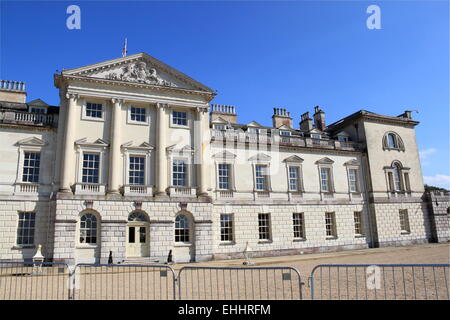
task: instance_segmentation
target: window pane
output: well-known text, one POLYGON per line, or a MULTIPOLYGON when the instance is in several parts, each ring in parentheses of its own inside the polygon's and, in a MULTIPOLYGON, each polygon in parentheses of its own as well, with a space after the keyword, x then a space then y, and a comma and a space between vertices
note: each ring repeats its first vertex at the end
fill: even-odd
POLYGON ((99 154, 85 153, 83 155, 82 180, 82 183, 99 183, 99 162, 100 156, 99 154))
POLYGON ((22 181, 25 182, 38 183, 39 181, 40 158, 40 153, 38 152, 24 152, 24 159, 23 170, 22 181))
POLYGON ((129 184, 134 185, 144 185, 145 183, 145 157, 143 156, 130 156, 129 161, 130 162, 129 167, 129 184))
POLYGON ((228 190, 230 189, 230 165, 228 164, 219 164, 218 167, 218 173, 219 185, 219 189, 223 189, 228 190))

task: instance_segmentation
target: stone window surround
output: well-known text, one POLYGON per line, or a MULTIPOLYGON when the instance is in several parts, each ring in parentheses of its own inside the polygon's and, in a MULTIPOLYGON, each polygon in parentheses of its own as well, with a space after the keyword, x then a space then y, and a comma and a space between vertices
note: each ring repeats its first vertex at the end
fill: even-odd
POLYGON ((192 154, 187 155, 185 152, 174 152, 169 155, 168 159, 168 163, 169 171, 168 169, 169 179, 170 182, 168 186, 178 188, 181 186, 174 186, 173 183, 173 161, 176 160, 182 160, 186 162, 187 169, 186 172, 186 186, 183 186, 187 188, 192 188, 193 186, 192 177, 194 173, 193 174, 194 167, 192 164, 192 154))
POLYGON ((102 185, 104 177, 103 178, 104 161, 106 150, 106 146, 100 146, 102 145, 97 146, 89 145, 90 146, 78 144, 76 152, 77 154, 77 168, 75 180, 77 184, 82 184, 83 157, 84 153, 95 153, 99 154, 99 176, 98 181, 99 181, 98 185, 102 185))
POLYGON ((123 159, 124 163, 123 181, 123 185, 129 185, 129 174, 130 156, 141 156, 145 157, 144 180, 144 185, 149 185, 151 180, 150 172, 151 164, 151 154, 152 150, 150 149, 144 150, 141 148, 126 147, 122 147, 122 151, 124 155, 123 159))
POLYGON ((190 111, 189 113, 189 110, 181 108, 171 106, 170 108, 169 119, 169 126, 170 128, 189 129, 191 128, 192 120, 192 115, 190 111), (182 125, 174 124, 173 121, 173 114, 174 110, 176 112, 182 112, 186 113, 186 117, 187 125, 182 125))
POLYGON ((127 105, 126 103, 127 115, 127 124, 149 126, 151 122, 150 121, 150 111, 148 107, 147 106, 139 105, 135 105, 128 103, 127 105), (141 122, 141 121, 132 120, 131 117, 131 107, 145 109, 145 121, 141 122))
POLYGON ((41 171, 39 175, 39 179, 38 183, 23 182, 22 180, 24 163, 25 156, 25 152, 40 153, 40 162, 42 163, 42 146, 41 146, 19 145, 19 150, 18 169, 16 173, 16 182, 14 183, 35 184, 41 184, 41 171))
POLYGON ((334 181, 333 166, 334 161, 330 160, 325 162, 324 159, 320 159, 322 160, 316 161, 316 162, 318 169, 319 186, 319 190, 321 197, 325 194, 332 195, 335 193, 334 181), (329 182, 329 191, 327 192, 322 191, 321 176, 321 168, 325 168, 329 169, 329 178, 328 176, 329 182))
POLYGON ((253 176, 253 180, 254 184, 253 191, 254 193, 263 192, 268 192, 270 193, 272 191, 271 182, 270 160, 266 160, 256 159, 255 160, 251 160, 252 164, 253 176), (257 190, 256 185, 256 167, 257 165, 266 166, 266 190, 257 190))
POLYGON ((293 194, 300 194, 304 192, 304 186, 302 166, 302 162, 285 161, 286 166, 287 182, 287 192, 293 194), (296 191, 290 190, 290 175, 289 168, 294 167, 298 168, 297 186, 297 190, 296 191))
POLYGON ((345 164, 347 172, 347 178, 348 188, 348 192, 351 194, 359 194, 362 192, 361 185, 361 175, 360 164, 356 162, 352 162, 354 163, 347 163, 345 164), (350 188, 350 170, 356 170, 356 191, 351 191, 350 188))
POLYGON ((216 190, 226 191, 227 190, 232 191, 236 191, 235 182, 235 160, 233 159, 228 159, 220 158, 215 160, 216 183, 216 190), (229 189, 221 189, 219 186, 219 165, 222 164, 228 164, 229 166, 229 189))
POLYGON ((383 150, 388 150, 405 151, 405 149, 403 141, 400 136, 400 135, 393 131, 389 131, 384 134, 382 141, 383 150), (394 135, 397 143, 398 147, 390 147, 388 143, 388 135, 390 135, 390 134, 394 135))
MULTIPOLYGON (((409 179, 409 174, 410 168, 404 167, 400 161, 396 160, 394 160, 391 164, 390 166, 386 166, 384 167, 385 175, 387 190, 388 193, 393 193, 391 192, 398 193, 410 192, 412 191, 406 189, 405 177, 405 173, 408 173, 408 177, 409 179), (395 184, 393 180, 392 182, 392 189, 391 187, 390 174, 392 175, 392 179, 393 179, 394 171, 394 165, 398 165, 400 170, 400 178, 401 190, 395 190, 395 184)), ((410 189, 410 185, 409 188, 410 189)))
POLYGON ((106 107, 109 102, 100 99, 92 98, 86 99, 84 98, 80 98, 79 101, 80 101, 82 106, 81 119, 82 120, 92 121, 103 122, 105 121, 106 107), (86 109, 87 103, 91 103, 100 104, 102 105, 102 117, 100 118, 86 116, 86 109))

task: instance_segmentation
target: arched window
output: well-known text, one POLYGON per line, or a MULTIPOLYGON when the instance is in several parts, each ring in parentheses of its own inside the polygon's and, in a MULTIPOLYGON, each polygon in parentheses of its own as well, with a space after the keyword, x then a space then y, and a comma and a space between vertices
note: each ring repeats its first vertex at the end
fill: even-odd
POLYGON ((85 244, 96 244, 97 242, 97 218, 94 214, 90 213, 86 213, 81 216, 80 221, 80 243, 85 244))
POLYGON ((128 217, 128 221, 133 222, 131 221, 148 222, 148 220, 145 214, 141 212, 137 211, 135 211, 131 213, 130 214, 128 217))
POLYGON ((401 172, 400 165, 397 163, 396 162, 393 166, 393 171, 394 189, 396 191, 398 191, 402 190, 401 176, 401 172))
POLYGON ((393 149, 400 150, 404 151, 404 145, 402 140, 399 135, 393 132, 389 132, 385 134, 383 138, 383 149, 393 149))
POLYGON ((393 133, 389 133, 387 137, 388 137, 388 147, 391 148, 398 148, 398 142, 396 137, 393 133))
POLYGON ((175 224, 175 242, 188 242, 190 241, 189 234, 190 228, 189 224, 189 220, 186 215, 181 214, 176 217, 175 224))

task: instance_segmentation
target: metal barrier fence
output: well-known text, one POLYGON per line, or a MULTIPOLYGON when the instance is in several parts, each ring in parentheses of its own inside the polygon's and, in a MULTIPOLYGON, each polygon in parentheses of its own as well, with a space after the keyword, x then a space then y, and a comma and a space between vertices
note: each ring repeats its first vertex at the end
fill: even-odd
POLYGON ((202 267, 188 266, 180 269, 178 276, 178 299, 185 300, 195 299, 224 300, 228 299, 235 300, 244 300, 248 299, 259 300, 265 299, 266 300, 298 300, 302 299, 302 283, 300 274, 297 269, 290 267, 202 267))
POLYGON ((422 300, 426 299, 441 300, 441 299, 450 300, 449 281, 450 264, 380 264, 376 265, 362 264, 357 265, 318 265, 312 270, 310 278, 311 294, 311 299, 342 300, 395 300, 399 299, 414 300, 422 300))
POLYGON ((27 262, 0 262, 0 300, 66 300, 70 299, 69 282, 69 269, 67 264, 61 263, 27 262))
POLYGON ((86 264, 76 264, 73 280, 73 299, 79 300, 176 300, 176 276, 174 271, 170 266, 164 265, 138 265, 86 264))

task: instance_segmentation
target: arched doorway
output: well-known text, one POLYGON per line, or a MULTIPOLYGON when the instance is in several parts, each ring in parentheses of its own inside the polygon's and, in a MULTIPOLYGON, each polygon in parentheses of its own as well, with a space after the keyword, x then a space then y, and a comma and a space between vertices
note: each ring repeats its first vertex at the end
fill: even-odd
POLYGON ((144 213, 139 211, 135 211, 129 214, 128 220, 126 236, 126 257, 145 257, 149 256, 150 252, 149 239, 149 221, 147 215, 144 213))

